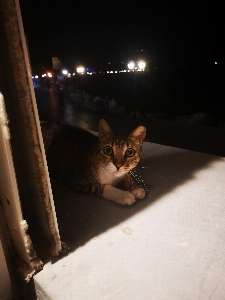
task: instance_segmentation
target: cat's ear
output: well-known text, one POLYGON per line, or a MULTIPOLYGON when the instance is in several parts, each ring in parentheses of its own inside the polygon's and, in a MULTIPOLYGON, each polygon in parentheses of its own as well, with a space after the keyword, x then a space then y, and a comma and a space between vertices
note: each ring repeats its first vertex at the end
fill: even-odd
POLYGON ((100 139, 107 136, 107 137, 111 136, 109 137, 113 137, 114 135, 110 127, 107 122, 103 119, 102 118, 99 122, 99 128, 98 126, 99 132, 99 139, 100 139))
POLYGON ((142 143, 145 137, 146 133, 146 128, 142 126, 140 126, 136 128, 129 136, 129 138, 130 138, 135 141, 139 141, 137 142, 142 143))

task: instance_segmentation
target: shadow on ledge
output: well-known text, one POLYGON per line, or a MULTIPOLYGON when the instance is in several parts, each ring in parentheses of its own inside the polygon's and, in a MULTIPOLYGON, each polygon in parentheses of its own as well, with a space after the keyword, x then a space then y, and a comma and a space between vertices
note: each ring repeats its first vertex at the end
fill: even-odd
POLYGON ((75 250, 102 233, 131 217, 156 202, 161 200, 163 196, 170 194, 173 190, 191 180, 195 180, 195 174, 203 169, 208 168, 215 162, 222 161, 224 159, 215 156, 203 154, 155 144, 144 143, 144 150, 143 158, 139 166, 141 176, 149 188, 149 194, 144 200, 137 200, 135 204, 131 206, 122 206, 108 200, 98 197, 92 195, 75 192, 65 187, 59 185, 56 181, 52 181, 53 196, 55 205, 61 240, 65 242, 71 247, 71 251, 75 250))

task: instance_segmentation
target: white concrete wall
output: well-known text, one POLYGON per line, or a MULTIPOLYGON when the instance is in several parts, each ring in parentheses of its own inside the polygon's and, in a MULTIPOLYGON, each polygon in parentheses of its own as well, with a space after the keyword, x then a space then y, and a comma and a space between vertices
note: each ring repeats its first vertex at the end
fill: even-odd
POLYGON ((11 292, 11 283, 7 266, 2 246, 1 239, 0 241, 0 279, 0 299, 3 300, 8 300, 12 298, 10 296, 11 292))

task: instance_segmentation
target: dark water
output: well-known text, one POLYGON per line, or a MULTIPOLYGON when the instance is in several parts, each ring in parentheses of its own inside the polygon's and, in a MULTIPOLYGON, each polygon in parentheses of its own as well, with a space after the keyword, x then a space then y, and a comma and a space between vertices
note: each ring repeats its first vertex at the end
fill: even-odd
MULTIPOLYGON (((171 120, 162 120, 140 116, 140 115, 135 118, 130 115, 123 115, 110 113, 102 109, 94 111, 69 97, 65 99, 65 109, 61 110, 55 89, 53 88, 48 89, 39 86, 35 87, 35 91, 39 117, 41 121, 46 121, 57 122, 62 121, 73 126, 77 126, 87 130, 98 131, 98 124, 100 119, 105 119, 110 125, 114 133, 114 134, 127 136, 139 125, 145 126, 147 130, 145 141, 165 145, 201 152, 212 154, 220 156, 225 156, 225 142, 224 127, 218 126, 203 126, 187 121, 183 122, 171 120)), ((68 95, 70 89, 68 87, 68 95)))
POLYGON ((215 119, 221 121, 225 121, 224 110, 225 106, 224 83, 224 79, 221 75, 221 70, 216 67, 198 70, 197 68, 181 69, 174 69, 160 70, 160 68, 153 71, 132 73, 107 74, 83 75, 67 81, 66 84, 76 86, 89 93, 94 97, 97 96, 103 97, 108 94, 114 97, 118 104, 126 106, 128 111, 137 110, 141 112, 161 113, 166 118, 173 118, 185 115, 189 115, 200 112, 205 112, 215 119))

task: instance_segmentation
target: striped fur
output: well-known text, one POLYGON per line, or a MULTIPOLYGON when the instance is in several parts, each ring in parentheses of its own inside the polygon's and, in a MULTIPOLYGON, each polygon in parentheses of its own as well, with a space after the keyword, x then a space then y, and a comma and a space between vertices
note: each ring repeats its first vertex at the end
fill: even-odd
POLYGON ((145 189, 140 186, 141 181, 134 171, 141 157, 142 151, 142 143, 145 136, 146 130, 143 126, 137 127, 128 137, 114 136, 111 129, 105 120, 100 120, 99 125, 99 137, 79 128, 72 127, 64 124, 59 130, 59 125, 55 127, 57 131, 56 133, 50 129, 52 134, 46 134, 46 130, 51 127, 46 126, 42 126, 43 136, 51 138, 43 140, 46 146, 47 160, 50 176, 55 177, 63 184, 77 191, 94 194, 116 202, 120 204, 133 204, 136 198, 144 199, 145 193, 145 189), (115 188, 119 183, 123 184, 125 190, 115 188))

